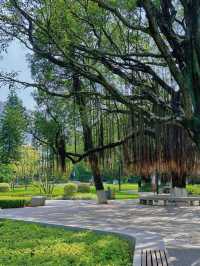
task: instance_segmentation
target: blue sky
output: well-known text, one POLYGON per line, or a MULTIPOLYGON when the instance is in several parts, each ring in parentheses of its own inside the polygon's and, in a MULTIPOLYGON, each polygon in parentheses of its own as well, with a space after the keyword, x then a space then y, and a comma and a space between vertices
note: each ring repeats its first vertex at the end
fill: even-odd
MULTIPOLYGON (((26 81, 31 81, 31 77, 30 72, 26 58, 27 51, 25 47, 20 44, 20 43, 16 41, 12 43, 8 49, 8 50, 7 54, 2 54, 3 58, 4 59, 0 59, 0 70, 3 70, 8 72, 15 71, 19 71, 19 79, 26 81)), ((18 94, 21 99, 22 99, 24 106, 28 108, 29 109, 34 109, 34 101, 32 95, 31 97, 32 89, 28 88, 23 90, 18 90, 18 94)), ((7 97, 8 93, 8 89, 2 88, 0 88, 0 101, 5 101, 7 97)))

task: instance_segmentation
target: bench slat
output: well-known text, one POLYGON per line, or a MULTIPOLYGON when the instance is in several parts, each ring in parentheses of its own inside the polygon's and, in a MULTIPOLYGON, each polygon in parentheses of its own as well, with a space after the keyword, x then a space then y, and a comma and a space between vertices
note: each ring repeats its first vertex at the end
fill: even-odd
POLYGON ((149 265, 156 266, 157 266, 156 257, 155 252, 151 251, 150 250, 151 256, 151 262, 152 264, 149 265))
POLYGON ((141 253, 141 266, 168 266, 167 256, 165 250, 142 250, 141 253))

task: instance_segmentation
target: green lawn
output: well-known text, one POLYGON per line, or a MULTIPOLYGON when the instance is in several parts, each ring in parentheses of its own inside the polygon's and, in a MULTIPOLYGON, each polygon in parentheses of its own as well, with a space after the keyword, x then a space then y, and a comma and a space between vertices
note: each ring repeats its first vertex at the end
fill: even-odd
MULTIPOLYGON (((115 198, 118 199, 122 200, 129 199, 135 199, 139 197, 138 193, 137 192, 138 188, 138 184, 132 184, 126 183, 121 185, 121 191, 119 191, 119 186, 117 185, 109 184, 105 184, 105 190, 109 188, 115 192, 115 198)), ((39 195, 41 194, 39 188, 35 186, 29 186, 27 190, 23 187, 25 186, 16 187, 14 191, 4 192, 0 192, 0 198, 15 197, 15 198, 22 197, 28 200, 34 195, 39 195)), ((75 199, 96 199, 96 195, 95 188, 96 187, 92 186, 90 188, 90 193, 77 193, 72 197, 70 198, 75 199)), ((52 197, 55 198, 61 199, 63 197, 64 191, 64 185, 66 184, 57 184, 54 189, 52 197)), ((200 195, 200 185, 187 185, 187 190, 194 195, 200 195)))
POLYGON ((0 266, 20 266, 24 265, 29 266, 38 265, 53 266, 57 265, 62 266, 106 266, 132 266, 132 247, 130 242, 112 234, 99 234, 89 231, 72 231, 64 229, 23 222, 6 220, 0 220, 0 266))
POLYGON ((195 195, 200 195, 200 185, 187 185, 187 191, 192 194, 195 195))
MULTIPOLYGON (((115 198, 118 199, 133 199, 138 198, 137 190, 138 188, 137 184, 122 184, 121 187, 121 191, 119 191, 119 189, 118 185, 106 184, 105 185, 105 189, 108 189, 108 187, 113 190, 115 191, 115 198)), ((0 192, 0 198, 3 197, 26 197, 27 199, 31 198, 31 196, 35 195, 39 195, 41 194, 39 188, 35 186, 28 186, 27 190, 23 187, 25 186, 19 186, 21 187, 16 187, 14 191, 4 192, 0 192)), ((91 186, 91 192, 89 193, 77 193, 71 198, 76 199, 96 199, 96 195, 95 188, 94 186, 91 186)), ((52 197, 55 198, 62 198, 62 197, 64 193, 64 185, 66 184, 57 184, 54 189, 52 197)))
MULTIPOLYGON (((34 195, 38 195, 41 194, 40 189, 38 187, 31 185, 27 187, 27 189, 23 186, 16 187, 13 192, 12 190, 8 192, 0 192, 0 196, 23 196, 30 197, 34 195)), ((57 184, 59 185, 55 185, 54 191, 53 193, 53 197, 57 197, 63 195, 63 190, 64 184, 61 185, 57 184)))
MULTIPOLYGON (((124 183, 122 184, 121 185, 121 191, 126 191, 131 190, 138 191, 138 184, 124 183)), ((116 191, 119 191, 119 187, 118 185, 108 184, 103 185, 105 186, 105 189, 108 189, 109 188, 116 191)), ((92 189, 95 190, 94 186, 92 189)))

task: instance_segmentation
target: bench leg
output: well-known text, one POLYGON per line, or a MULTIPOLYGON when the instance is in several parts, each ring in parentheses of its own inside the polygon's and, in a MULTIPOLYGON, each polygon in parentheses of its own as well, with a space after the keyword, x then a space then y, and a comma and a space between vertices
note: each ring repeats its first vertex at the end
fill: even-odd
POLYGON ((176 207, 177 205, 177 203, 176 202, 171 200, 172 201, 168 201, 169 205, 169 206, 176 207))
POLYGON ((190 206, 194 206, 194 202, 192 201, 190 201, 190 206))
POLYGON ((153 205, 153 200, 148 200, 147 204, 149 205, 153 205))
POLYGON ((165 199, 164 201, 164 206, 168 205, 167 204, 167 201, 165 199))
POLYGON ((147 200, 141 199, 140 200, 140 204, 145 205, 147 204, 147 200))

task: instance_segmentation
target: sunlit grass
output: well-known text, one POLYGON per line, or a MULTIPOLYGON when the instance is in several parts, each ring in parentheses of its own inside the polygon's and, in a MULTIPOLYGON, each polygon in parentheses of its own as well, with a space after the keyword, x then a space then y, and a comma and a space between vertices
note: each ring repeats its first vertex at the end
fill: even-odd
POLYGON ((200 184, 196 184, 198 185, 187 185, 187 191, 190 193, 194 195, 200 195, 200 184))
MULTIPOLYGON (((105 189, 109 188, 114 191, 116 200, 117 199, 133 199, 138 198, 137 190, 138 188, 137 184, 122 184, 121 187, 121 191, 119 191, 119 186, 117 185, 109 184, 105 184, 105 189)), ((27 187, 27 189, 26 190, 24 186, 15 187, 14 191, 4 192, 0 192, 0 198, 3 197, 26 197, 24 198, 29 199, 33 196, 37 195, 41 195, 42 193, 38 187, 31 185, 27 187)), ((70 198, 72 199, 96 199, 96 194, 95 187, 91 185, 90 189, 90 193, 74 193, 76 194, 70 198)), ((56 198, 60 199, 63 197, 65 184, 56 184, 52 196, 52 198, 56 198)))
POLYGON ((89 231, 71 231, 59 228, 45 226, 23 222, 6 220, 0 220, 0 265, 5 266, 9 265, 16 266, 27 265, 25 266, 40 265, 57 265, 62 266, 66 265, 73 266, 92 266, 96 265, 101 266, 128 266, 132 265, 132 248, 129 242, 115 235, 107 234, 99 234, 89 231))

